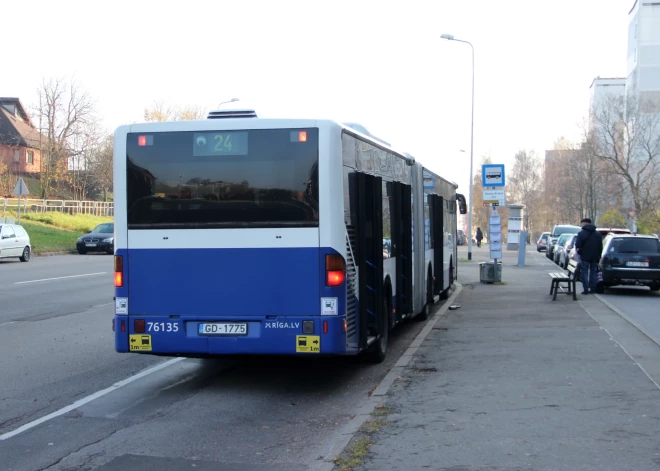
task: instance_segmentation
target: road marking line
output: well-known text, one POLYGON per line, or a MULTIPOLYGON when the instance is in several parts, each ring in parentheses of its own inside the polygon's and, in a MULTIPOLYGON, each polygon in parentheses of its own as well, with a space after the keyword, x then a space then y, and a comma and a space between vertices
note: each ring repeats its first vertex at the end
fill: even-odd
POLYGON ((92 276, 104 274, 109 273, 107 272, 97 272, 99 273, 82 274, 78 275, 74 275, 59 277, 43 279, 34 280, 26 281, 16 282, 13 284, 22 284, 33 283, 37 282, 48 281, 64 279, 80 277, 92 276))
POLYGON ((34 427, 71 411, 88 403, 135 381, 186 359, 185 357, 177 357, 143 371, 133 376, 118 382, 107 388, 92 394, 52 413, 24 425, 10 432, 0 435, 0 441, 6 440, 34 427))
POLYGON ((16 323, 16 321, 7 321, 9 322, 0 323, 0 327, 6 326, 9 325, 16 323))
POLYGON ((102 307, 114 304, 113 302, 108 302, 110 303, 106 303, 92 306, 92 308, 102 307))

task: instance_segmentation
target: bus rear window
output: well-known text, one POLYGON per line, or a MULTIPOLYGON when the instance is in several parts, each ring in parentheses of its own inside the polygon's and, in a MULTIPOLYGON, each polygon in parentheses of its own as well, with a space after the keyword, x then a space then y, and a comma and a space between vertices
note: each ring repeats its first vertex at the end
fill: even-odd
POLYGON ((287 129, 142 133, 130 133, 127 137, 127 216, 129 229, 278 227, 318 227, 318 128, 304 129, 287 129))

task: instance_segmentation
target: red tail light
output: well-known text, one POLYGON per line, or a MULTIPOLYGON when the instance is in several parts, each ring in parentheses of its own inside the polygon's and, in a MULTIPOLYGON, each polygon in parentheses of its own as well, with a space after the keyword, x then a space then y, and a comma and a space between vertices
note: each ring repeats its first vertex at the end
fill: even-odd
POLYGON ((323 324, 323 333, 326 334, 328 333, 328 321, 324 321, 323 324))
POLYGON ((114 287, 123 287, 123 256, 114 256, 114 287))
POLYGON ((325 263, 326 273, 326 285, 332 287, 341 285, 345 279, 345 261, 341 255, 335 254, 330 255, 326 255, 325 263))
POLYGON ((134 320, 134 332, 137 333, 144 333, 145 331, 145 320, 143 319, 138 319, 134 320))

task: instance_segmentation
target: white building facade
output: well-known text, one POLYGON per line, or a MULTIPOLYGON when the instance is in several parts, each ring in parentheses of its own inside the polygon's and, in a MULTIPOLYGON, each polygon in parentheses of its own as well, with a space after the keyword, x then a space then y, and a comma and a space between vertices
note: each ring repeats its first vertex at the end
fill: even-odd
POLYGON ((635 0, 632 8, 629 13, 628 46, 626 90, 628 94, 643 99, 660 100, 660 2, 648 0, 635 0))

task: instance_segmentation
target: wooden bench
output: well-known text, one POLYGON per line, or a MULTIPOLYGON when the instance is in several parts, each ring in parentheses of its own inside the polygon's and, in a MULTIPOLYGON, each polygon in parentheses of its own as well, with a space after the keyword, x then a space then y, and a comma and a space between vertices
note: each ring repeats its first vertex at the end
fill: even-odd
POLYGON ((568 267, 566 272, 552 272, 547 274, 552 278, 551 285, 550 294, 553 295, 553 301, 556 300, 557 294, 560 293, 574 296, 572 300, 577 300, 576 291, 576 273, 579 267, 579 264, 573 260, 569 260, 568 267))

